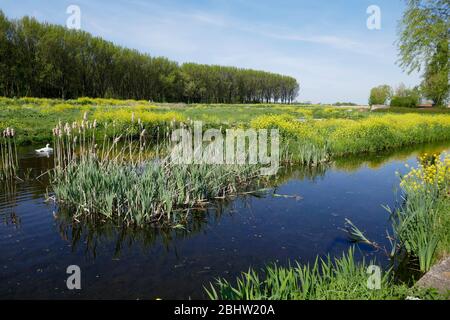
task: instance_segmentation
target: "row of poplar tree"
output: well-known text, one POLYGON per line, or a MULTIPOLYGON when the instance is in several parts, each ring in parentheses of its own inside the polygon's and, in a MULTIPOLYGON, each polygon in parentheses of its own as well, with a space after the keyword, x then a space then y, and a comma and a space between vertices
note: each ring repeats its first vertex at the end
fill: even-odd
POLYGON ((126 99, 142 99, 163 102, 216 103, 250 103, 273 102, 291 103, 298 94, 299 86, 296 80, 292 77, 261 71, 231 67, 187 63, 182 65, 163 57, 152 57, 147 54, 119 46, 83 31, 67 29, 61 26, 38 22, 35 18, 25 17, 18 20, 10 20, 0 10, 0 95, 11 97, 27 96, 70 99, 84 96, 126 99))

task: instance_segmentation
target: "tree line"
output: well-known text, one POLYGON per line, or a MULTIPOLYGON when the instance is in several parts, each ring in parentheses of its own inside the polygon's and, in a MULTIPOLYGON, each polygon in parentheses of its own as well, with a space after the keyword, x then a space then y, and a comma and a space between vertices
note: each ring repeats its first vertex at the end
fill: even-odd
POLYGON ((191 63, 181 65, 164 57, 153 57, 148 54, 119 46, 83 31, 67 29, 61 26, 38 22, 35 18, 26 17, 16 20, 9 20, 0 9, 0 95, 11 97, 27 96, 70 99, 84 96, 126 99, 142 99, 162 102, 231 103, 292 102, 298 94, 299 86, 295 78, 267 72, 233 67, 202 65, 191 63))
POLYGON ((390 106, 401 107, 409 107, 411 108, 416 107, 419 105, 421 98, 421 92, 418 86, 411 88, 406 87, 402 82, 395 90, 389 85, 382 85, 372 88, 370 92, 369 105, 385 105, 390 104, 390 106))

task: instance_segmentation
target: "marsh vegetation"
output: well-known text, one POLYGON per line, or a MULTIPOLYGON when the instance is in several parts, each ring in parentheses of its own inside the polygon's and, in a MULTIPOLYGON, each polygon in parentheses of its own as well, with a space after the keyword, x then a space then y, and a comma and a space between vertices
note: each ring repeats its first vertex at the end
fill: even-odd
MULTIPOLYGON (((50 178, 49 196, 64 215, 64 224, 73 223, 75 231, 83 230, 82 225, 90 225, 89 230, 105 229, 110 224, 120 229, 123 234, 144 234, 150 230, 189 230, 192 223, 216 204, 238 199, 244 195, 267 196, 288 201, 303 201, 303 195, 279 192, 276 186, 283 183, 283 177, 276 176, 269 179, 261 177, 257 165, 218 165, 198 164, 176 165, 171 162, 167 152, 170 148, 170 132, 179 127, 190 128, 195 120, 204 121, 204 129, 219 127, 221 131, 231 128, 278 129, 281 137, 281 160, 285 170, 300 164, 305 175, 308 171, 314 178, 332 164, 351 170, 351 166, 360 166, 338 159, 373 155, 377 152, 385 152, 401 147, 450 140, 450 116, 445 114, 386 114, 319 106, 243 105, 234 107, 222 105, 193 105, 185 106, 87 98, 68 101, 23 98, 19 99, 1 99, 5 106, 1 112, 11 115, 2 125, 18 124, 19 128, 2 140, 3 159, 17 167, 16 143, 27 143, 34 134, 45 142, 53 142, 52 166, 46 175, 39 174, 38 179, 50 178), (49 121, 43 125, 31 119, 47 116, 49 121)), ((367 263, 354 255, 357 247, 339 258, 329 257, 308 263, 272 264, 260 271, 252 270, 238 278, 236 284, 228 278, 220 278, 207 288, 208 298, 239 299, 262 298, 317 299, 330 298, 330 292, 335 292, 334 298, 401 299, 411 295, 427 298, 437 298, 432 291, 421 291, 411 286, 411 279, 404 283, 398 281, 397 271, 386 268, 382 279, 383 291, 365 291, 367 263), (343 289, 353 287, 352 295, 343 289)), ((390 212, 392 233, 388 237, 388 244, 378 239, 377 243, 354 222, 352 241, 366 239, 362 243, 383 253, 395 266, 401 257, 408 257, 408 267, 422 273, 448 252, 448 159, 439 160, 437 154, 419 159, 422 166, 402 178, 403 198, 390 212)), ((2 166, 10 171, 9 177, 17 176, 10 167, 2 166)), ((345 227, 345 218, 338 225, 345 227)))
POLYGON ((171 143, 166 134, 156 140, 155 145, 149 140, 141 118, 135 119, 133 114, 128 128, 116 132, 114 136, 108 137, 105 133, 103 141, 97 144, 97 121, 88 121, 87 114, 81 122, 60 124, 53 129, 55 140, 55 169, 51 172, 53 184, 54 200, 62 205, 72 208, 75 220, 81 216, 101 220, 113 220, 120 223, 142 225, 156 223, 160 224, 181 225, 188 219, 189 213, 197 207, 206 207, 213 199, 223 199, 244 190, 253 182, 254 186, 262 182, 257 165, 235 165, 183 164, 173 163, 170 155, 164 154, 171 143), (137 129, 140 135, 135 139, 134 133, 137 129))
POLYGON ((210 299, 217 300, 384 300, 405 299, 412 296, 427 299, 440 296, 433 291, 409 287, 405 284, 399 284, 394 281, 393 271, 388 270, 382 274, 378 288, 368 289, 368 267, 376 265, 375 261, 368 262, 364 261, 355 262, 355 248, 350 248, 347 253, 333 259, 329 256, 322 258, 317 257, 313 264, 302 264, 296 261, 290 266, 269 265, 260 272, 252 270, 243 273, 233 285, 224 279, 219 279, 215 284, 205 289, 210 299))
POLYGON ((3 130, 2 135, 0 138, 0 180, 8 180, 16 178, 16 173, 18 169, 17 149, 15 137, 15 132, 14 128, 7 128, 3 130))

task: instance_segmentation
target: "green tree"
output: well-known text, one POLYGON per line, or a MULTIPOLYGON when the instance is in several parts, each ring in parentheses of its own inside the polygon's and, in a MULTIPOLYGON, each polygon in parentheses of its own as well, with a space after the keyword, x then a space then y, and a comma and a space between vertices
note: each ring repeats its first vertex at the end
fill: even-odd
POLYGON ((385 105, 390 98, 392 94, 392 88, 388 85, 381 85, 371 89, 369 100, 369 105, 385 105))
POLYGON ((15 50, 10 38, 12 31, 12 24, 7 20, 5 15, 0 10, 0 95, 9 95, 12 90, 12 82, 11 84, 12 77, 12 72, 11 67, 14 58, 15 50))
POLYGON ((422 89, 426 97, 433 100, 435 104, 442 105, 449 96, 449 48, 450 26, 450 5, 448 0, 407 0, 407 8, 400 23, 400 28, 398 45, 400 56, 400 66, 409 73, 424 70, 423 76, 422 89))
POLYGON ((448 98, 450 93, 449 78, 449 58, 448 41, 444 41, 438 48, 436 53, 426 68, 421 86, 422 94, 428 99, 432 100, 437 106, 443 106, 448 98))
POLYGON ((396 89, 391 99, 391 103, 390 104, 391 106, 400 107, 407 107, 412 108, 417 106, 419 102, 420 98, 420 91, 418 87, 411 88, 407 88, 404 84, 400 84, 396 89))

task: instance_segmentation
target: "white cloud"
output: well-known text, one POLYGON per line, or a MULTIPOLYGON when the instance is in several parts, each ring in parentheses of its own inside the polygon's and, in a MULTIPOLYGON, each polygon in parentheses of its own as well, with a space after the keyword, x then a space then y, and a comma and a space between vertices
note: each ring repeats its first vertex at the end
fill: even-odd
MULTIPOLYGON (((418 76, 407 77, 395 64, 396 53, 391 41, 395 36, 395 30, 383 30, 383 32, 370 34, 350 28, 332 28, 318 19, 307 23, 300 22, 272 23, 273 19, 255 16, 248 20, 227 13, 227 9, 220 8, 205 10, 184 3, 176 6, 161 2, 139 0, 118 2, 94 2, 83 0, 78 0, 82 9, 82 28, 121 45, 147 52, 153 55, 161 55, 180 62, 191 61, 201 63, 233 65, 240 67, 259 69, 291 75, 298 79, 301 87, 299 99, 304 100, 331 102, 342 100, 351 100, 365 104, 371 86, 383 83, 395 85, 400 82, 408 84, 418 84, 418 76)), ((54 6, 41 7, 25 6, 22 14, 11 5, 12 9, 7 10, 17 15, 32 14, 32 10, 36 10, 35 14, 41 20, 55 21, 56 14, 54 6)), ((66 18, 64 9, 58 17, 66 18)), ((261 4, 254 2, 259 10, 261 4)))

